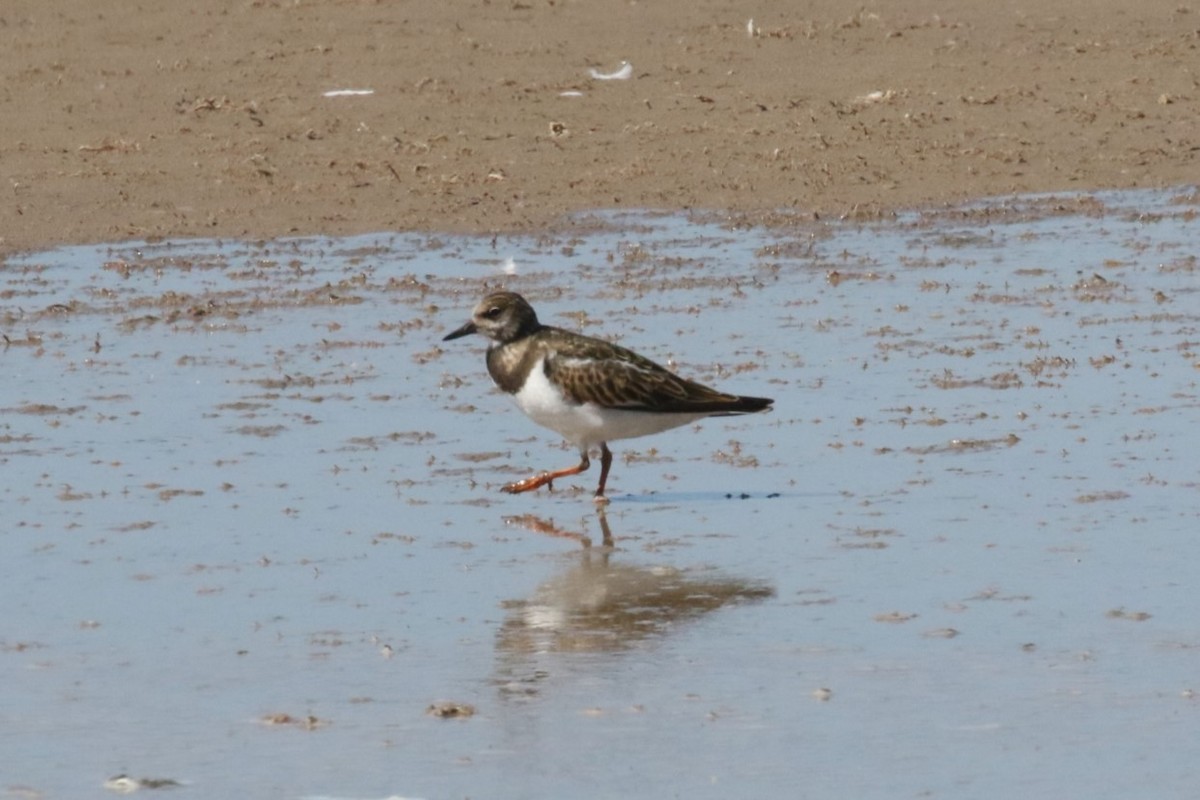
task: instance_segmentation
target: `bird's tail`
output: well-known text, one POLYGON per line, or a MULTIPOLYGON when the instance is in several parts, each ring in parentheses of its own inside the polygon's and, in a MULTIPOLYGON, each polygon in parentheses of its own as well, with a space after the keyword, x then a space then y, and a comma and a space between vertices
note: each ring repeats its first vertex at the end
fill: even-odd
POLYGON ((734 396, 733 400, 722 407, 714 416, 736 415, 759 412, 771 408, 774 403, 774 399, 742 396, 734 396))

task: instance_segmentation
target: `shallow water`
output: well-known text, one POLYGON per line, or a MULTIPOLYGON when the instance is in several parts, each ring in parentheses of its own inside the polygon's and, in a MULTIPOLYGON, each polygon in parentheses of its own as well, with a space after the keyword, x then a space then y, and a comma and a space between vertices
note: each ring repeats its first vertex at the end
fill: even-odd
POLYGON ((5 382, 0 387, 0 461, 4 467, 0 649, 0 788, 12 796, 103 797, 111 777, 179 781, 184 795, 365 798, 684 797, 1189 797, 1200 778, 1191 747, 1200 731, 1200 634, 1193 583, 1200 548, 1194 443, 1200 361, 1197 194, 1185 191, 1011 199, 882 222, 780 220, 768 228, 676 215, 602 215, 545 239, 378 236, 339 241, 193 242, 68 249, 7 259, 0 277, 5 382), (549 493, 507 497, 497 486, 536 470, 573 464, 576 455, 489 387, 479 338, 443 343, 487 287, 504 284, 528 295, 544 321, 614 339, 722 389, 776 398, 772 414, 728 419, 617 444, 607 512, 600 517, 589 499, 597 468, 549 493), (454 718, 426 712, 444 702, 474 709, 454 718))

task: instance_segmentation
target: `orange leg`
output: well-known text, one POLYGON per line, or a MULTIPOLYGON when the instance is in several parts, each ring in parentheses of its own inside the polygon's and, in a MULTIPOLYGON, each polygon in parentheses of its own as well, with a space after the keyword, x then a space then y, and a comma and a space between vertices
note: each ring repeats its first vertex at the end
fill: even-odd
MULTIPOLYGON (((590 466, 590 460, 585 450, 582 454, 581 462, 576 466, 550 472, 543 472, 522 480, 507 484, 501 487, 501 491, 514 494, 531 491, 547 485, 552 489, 552 484, 555 479, 581 473, 587 470, 590 466)), ((606 463, 602 457, 603 474, 607 472, 606 463)), ((611 454, 608 458, 611 462, 611 454)))
POLYGON ((606 484, 613 457, 606 443, 601 443, 601 470, 599 484, 594 497, 594 501, 598 503, 607 503, 608 501, 604 494, 606 484))

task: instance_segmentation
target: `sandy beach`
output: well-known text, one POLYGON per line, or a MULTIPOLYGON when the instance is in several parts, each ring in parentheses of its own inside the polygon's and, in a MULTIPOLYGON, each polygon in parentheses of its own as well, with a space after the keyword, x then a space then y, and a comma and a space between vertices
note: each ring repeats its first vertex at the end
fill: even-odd
POLYGON ((1197 54, 1200 14, 1185 3, 1156 0, 1131 7, 1116 0, 1032 4, 807 2, 580 2, 572 0, 449 3, 244 0, 94 7, 65 0, 12 0, 0 12, 0 152, 6 201, 0 205, 0 253, 82 243, 189 237, 268 237, 410 230, 492 233, 549 229, 573 211, 615 208, 710 209, 744 215, 872 215, 1010 193, 1167 186, 1197 181, 1197 54))

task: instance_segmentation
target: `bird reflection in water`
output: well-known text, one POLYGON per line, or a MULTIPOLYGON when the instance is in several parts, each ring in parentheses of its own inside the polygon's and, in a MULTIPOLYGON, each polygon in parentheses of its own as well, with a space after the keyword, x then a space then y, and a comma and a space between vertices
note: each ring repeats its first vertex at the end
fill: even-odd
MULTIPOLYGON (((573 540, 579 542, 585 549, 593 547, 593 539, 584 533, 572 531, 559 527, 551 520, 547 520, 534 514, 505 517, 504 522, 511 526, 523 527, 531 531, 545 535, 573 540)), ((602 534, 602 545, 609 548, 613 547, 613 539, 610 527, 604 509, 600 508, 597 515, 602 534)))
POLYGON ((605 548, 592 548, 590 536, 558 527, 552 522, 528 514, 505 520, 542 534, 578 540, 583 547, 578 561, 537 588, 529 599, 504 603, 507 613, 498 635, 497 649, 501 664, 498 680, 504 692, 527 695, 537 693, 536 684, 550 674, 555 659, 546 656, 574 654, 620 654, 677 629, 680 624, 699 618, 725 606, 761 601, 774 595, 774 589, 764 583, 725 575, 713 568, 680 569, 675 567, 621 563, 622 552, 613 548, 612 532, 602 507, 596 510, 605 548))

